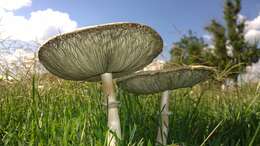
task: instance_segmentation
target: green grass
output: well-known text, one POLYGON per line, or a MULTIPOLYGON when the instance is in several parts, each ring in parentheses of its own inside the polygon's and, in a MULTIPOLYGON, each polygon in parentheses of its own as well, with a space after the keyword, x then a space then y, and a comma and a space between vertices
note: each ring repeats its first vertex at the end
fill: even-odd
MULTIPOLYGON (((0 145, 26 145, 55 145, 59 146, 74 145, 84 145, 88 146, 95 145, 105 145, 105 138, 108 131, 106 124, 106 108, 103 104, 104 100, 99 84, 58 80, 54 78, 48 78, 30 77, 20 81, 16 81, 12 83, 7 83, 0 80, 0 145)), ((223 91, 218 88, 212 83, 205 84, 191 88, 172 91, 170 109, 172 113, 170 116, 170 126, 168 144, 175 143, 190 146, 194 146, 203 144, 211 146, 245 146, 249 145, 254 146, 260 145, 260 89, 255 85, 245 85, 241 87, 223 91)), ((122 137, 121 145, 154 145, 156 138, 159 114, 160 98, 160 94, 145 96, 139 96, 127 93, 117 89, 118 98, 121 102, 120 107, 120 113, 122 132, 122 137)))

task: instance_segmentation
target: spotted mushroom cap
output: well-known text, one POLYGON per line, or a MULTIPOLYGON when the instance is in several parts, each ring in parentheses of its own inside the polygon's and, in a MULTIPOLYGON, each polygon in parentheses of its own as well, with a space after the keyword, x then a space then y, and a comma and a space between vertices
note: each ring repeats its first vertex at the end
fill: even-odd
POLYGON ((104 73, 112 73, 114 78, 121 77, 141 69, 148 64, 161 53, 163 46, 163 41, 159 34, 154 30, 148 26, 135 23, 111 23, 107 24, 83 28, 72 32, 59 35, 49 40, 40 47, 38 55, 40 61, 46 69, 55 75, 64 79, 84 81, 100 81, 101 79, 100 75, 104 73))
POLYGON ((176 69, 165 69, 153 71, 141 71, 125 77, 123 77, 117 80, 117 83, 119 87, 129 92, 137 94, 148 94, 162 92, 168 90, 174 90, 174 89, 190 87, 201 82, 206 80, 214 71, 212 68, 204 66, 189 66, 185 67, 181 67, 176 69))

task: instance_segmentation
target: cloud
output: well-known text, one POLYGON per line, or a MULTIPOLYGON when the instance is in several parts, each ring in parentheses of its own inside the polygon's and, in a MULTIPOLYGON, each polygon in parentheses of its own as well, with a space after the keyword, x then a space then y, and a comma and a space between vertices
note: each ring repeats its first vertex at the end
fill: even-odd
POLYGON ((16 10, 26 6, 30 6, 32 2, 32 0, 0 0, 0 9, 2 9, 10 11, 16 10))
POLYGON ((36 58, 34 57, 36 57, 34 52, 30 51, 20 48, 19 49, 15 49, 13 53, 3 52, 1 52, 0 57, 1 57, 0 62, 0 74, 2 74, 7 70, 13 73, 17 73, 21 71, 24 71, 32 66, 36 58))
POLYGON ((30 51, 27 51, 21 48, 17 49, 16 48, 14 52, 10 54, 11 53, 1 53, 1 62, 6 65, 8 65, 14 63, 19 63, 20 60, 29 60, 33 58, 34 58, 34 53, 30 51))
POLYGON ((246 17, 240 14, 238 14, 238 22, 242 22, 246 21, 246 17))
POLYGON ((71 19, 68 13, 57 11, 51 9, 41 10, 31 12, 29 18, 22 16, 16 15, 15 10, 19 9, 23 7, 30 6, 33 0, 0 0, 0 74, 4 72, 7 68, 13 70, 21 70, 21 68, 29 66, 33 63, 32 60, 35 56, 35 51, 37 51, 38 45, 32 42, 36 41, 40 44, 50 37, 57 34, 66 32, 74 30, 77 26, 77 22, 71 19))
POLYGON ((250 29, 252 30, 248 30, 245 35, 245 39, 250 43, 253 44, 259 41, 260 41, 260 30, 250 29))
POLYGON ((202 36, 204 40, 205 39, 207 42, 211 42, 212 40, 212 35, 206 34, 205 34, 202 36))
MULTIPOLYGON (((255 18, 252 20, 246 20, 245 35, 245 39, 250 43, 259 43, 260 41, 260 12, 259 15, 255 18)), ((244 81, 249 82, 247 81, 256 82, 260 82, 260 59, 257 63, 253 63, 251 66, 247 66, 246 71, 246 73, 241 75, 241 79, 244 81)))
POLYGON ((246 71, 246 73, 241 75, 241 77, 239 77, 243 80, 241 81, 248 82, 260 82, 260 59, 257 63, 253 63, 251 66, 247 66, 246 71))
POLYGON ((244 23, 246 23, 245 32, 245 38, 248 42, 252 43, 256 43, 256 42, 260 41, 260 13, 257 17, 252 20, 248 20, 244 23))
POLYGON ((51 9, 46 9, 48 10, 40 10, 32 12, 31 13, 29 18, 28 19, 23 16, 16 16, 13 12, 5 11, 0 11, 0 15, 2 15, 2 18, 0 22, 0 27, 1 35, 0 37, 5 38, 14 39, 12 40, 30 41, 34 41, 36 40, 42 42, 44 41, 51 36, 55 35, 56 34, 70 31, 76 28, 77 27, 77 23, 69 17, 69 14, 63 12, 55 11, 51 9))
POLYGON ((258 16, 252 20, 250 21, 245 22, 247 23, 247 29, 260 29, 260 13, 259 16, 258 16))

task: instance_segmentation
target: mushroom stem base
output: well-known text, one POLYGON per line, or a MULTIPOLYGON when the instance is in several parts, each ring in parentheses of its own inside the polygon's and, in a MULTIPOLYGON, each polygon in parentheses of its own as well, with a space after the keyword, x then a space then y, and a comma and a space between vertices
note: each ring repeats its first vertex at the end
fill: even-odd
POLYGON ((166 145, 167 141, 168 134, 169 118, 168 116, 169 112, 169 91, 164 91, 161 98, 161 106, 160 111, 161 119, 160 124, 158 130, 157 139, 157 143, 162 145, 166 145))
POLYGON ((121 139, 121 131, 119 115, 118 110, 118 102, 116 99, 116 98, 113 85, 112 77, 112 73, 105 73, 101 75, 103 90, 104 93, 106 97, 107 101, 108 119, 107 125, 111 132, 108 133, 107 142, 109 146, 116 146, 117 144, 117 142, 116 137, 120 139, 121 139))

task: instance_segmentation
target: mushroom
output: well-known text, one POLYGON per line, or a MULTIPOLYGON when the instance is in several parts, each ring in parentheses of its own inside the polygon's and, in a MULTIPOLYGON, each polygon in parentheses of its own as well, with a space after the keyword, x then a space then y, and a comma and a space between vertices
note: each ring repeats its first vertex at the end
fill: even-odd
POLYGON ((40 48, 38 56, 40 61, 47 70, 58 77, 69 80, 96 82, 101 81, 103 89, 107 99, 108 113, 108 127, 113 133, 109 132, 108 139, 110 141, 110 145, 116 145, 116 140, 113 134, 114 132, 119 139, 121 138, 121 132, 120 121, 118 111, 118 103, 116 99, 112 79, 124 76, 141 69, 148 64, 161 53, 163 45, 162 39, 158 33, 150 27, 148 26, 135 23, 112 23, 82 28, 75 31, 56 36, 52 38, 42 45, 40 48))
POLYGON ((119 87, 129 92, 137 94, 150 94, 162 92, 161 103, 161 108, 160 106, 161 114, 161 125, 158 129, 157 140, 156 140, 159 144, 166 145, 167 141, 169 120, 168 118, 169 98, 169 90, 172 90, 181 88, 190 87, 196 84, 205 80, 212 74, 214 70, 212 68, 204 66, 185 66, 187 67, 182 67, 175 69, 167 69, 148 71, 141 71, 125 77, 123 77, 117 80, 117 83, 119 87))

